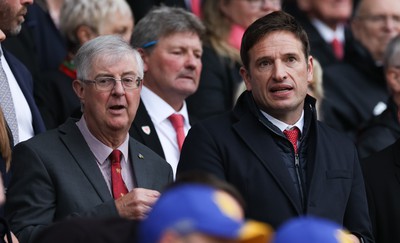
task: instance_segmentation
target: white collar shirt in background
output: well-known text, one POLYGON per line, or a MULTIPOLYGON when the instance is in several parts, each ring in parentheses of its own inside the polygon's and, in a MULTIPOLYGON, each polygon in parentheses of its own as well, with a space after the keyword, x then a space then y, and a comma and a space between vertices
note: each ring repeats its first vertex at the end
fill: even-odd
POLYGON ((189 118, 185 101, 181 110, 177 112, 167 103, 157 95, 145 86, 143 86, 141 92, 141 98, 152 121, 162 146, 166 161, 172 166, 173 174, 175 179, 178 162, 179 162, 180 152, 177 141, 177 136, 174 128, 168 117, 174 113, 183 115, 184 119, 184 125, 185 137, 190 129, 189 118))
MULTIPOLYGON (((1 57, 1 63, 4 70, 5 71, 10 88, 12 96, 15 109, 18 126, 19 142, 24 141, 34 136, 34 131, 32 123, 33 117, 32 119, 32 114, 28 103, 22 91, 17 82, 16 78, 15 78, 7 61, 4 57, 4 51, 2 50, 3 55, 1 57)), ((2 48, 0 43, 0 49, 2 48)))

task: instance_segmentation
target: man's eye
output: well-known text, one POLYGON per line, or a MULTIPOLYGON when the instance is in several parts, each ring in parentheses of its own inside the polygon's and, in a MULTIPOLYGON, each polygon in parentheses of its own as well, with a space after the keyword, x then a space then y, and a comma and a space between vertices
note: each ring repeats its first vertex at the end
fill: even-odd
POLYGON ((259 67, 261 67, 262 68, 271 66, 271 62, 269 61, 263 61, 259 63, 259 67))
POLYGON ((105 78, 103 79, 98 79, 97 82, 99 85, 106 85, 111 84, 115 81, 113 79, 109 78, 105 78))
POLYGON ((122 82, 127 83, 133 83, 136 81, 134 80, 136 79, 132 78, 128 77, 130 78, 124 78, 123 77, 122 82))

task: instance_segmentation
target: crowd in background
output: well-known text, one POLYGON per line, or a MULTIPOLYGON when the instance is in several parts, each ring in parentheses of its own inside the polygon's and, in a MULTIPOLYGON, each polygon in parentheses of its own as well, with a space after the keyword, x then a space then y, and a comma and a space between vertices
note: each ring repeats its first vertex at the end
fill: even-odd
MULTIPOLYGON (((6 242, 30 242, 53 241, 55 236, 43 229, 71 216, 92 217, 119 217, 136 221, 96 221, 95 225, 102 229, 107 224, 116 224, 115 231, 135 228, 132 234, 122 236, 129 240, 136 234, 137 222, 147 217, 160 196, 159 192, 189 170, 204 170, 233 185, 234 195, 243 211, 237 231, 249 223, 242 220, 248 217, 268 224, 275 230, 291 226, 284 225, 293 215, 314 214, 339 224, 326 226, 320 219, 306 219, 304 228, 317 222, 330 236, 335 228, 345 232, 341 242, 400 242, 396 227, 400 221, 399 195, 400 131, 400 2, 396 0, 82 0, 0 0, 0 80, 8 80, 9 87, 0 82, 0 165, 3 183, 9 199, 0 212, 7 220, 0 229, 5 235, 6 242), (262 87, 258 72, 277 60, 283 46, 293 38, 302 41, 304 60, 291 52, 286 59, 304 61, 305 71, 291 67, 288 76, 277 64, 270 79, 284 83, 288 79, 302 77, 306 82, 305 91, 300 113, 273 103, 263 89, 276 93, 304 87, 274 86, 262 87), (249 27, 260 25, 265 16, 285 12, 294 18, 307 35, 306 40, 294 29, 285 29, 277 23, 264 33, 248 32, 249 27), (114 175, 108 171, 113 159, 107 156, 117 149, 121 151, 121 167, 116 168, 126 185, 114 196, 114 175), (265 53, 269 47, 279 50, 267 58, 254 59, 259 69, 252 69, 254 55, 265 53), (301 126, 296 142, 290 143, 285 131, 286 124, 291 130, 301 126), (327 184, 324 199, 316 199, 315 193, 322 193, 316 181, 327 184), (109 107, 118 118, 114 120, 102 113, 102 105, 109 107), (264 165, 256 163, 270 160, 282 162, 285 172, 273 164, 264 165), (96 160, 98 167, 86 164, 86 160, 96 160), (293 33, 283 38, 275 32, 289 32, 293 33), (261 45, 256 54, 249 47, 261 45), (277 180, 278 187, 266 186, 277 180), (267 129, 270 135, 264 138, 263 129, 267 129), (138 167, 136 159, 147 165, 138 167), (68 161, 79 161, 76 165, 70 166, 68 161), (117 39, 106 39, 111 35, 121 37, 117 39), (338 200, 333 207, 330 199, 338 200), (288 114, 296 114, 294 121, 288 114), (121 118, 126 108, 128 115, 121 118), (334 148, 325 148, 329 142, 334 148), (13 104, 11 111, 6 102, 13 104), (124 93, 131 90, 133 96, 124 93)), ((277 243, 298 242, 293 238, 285 241, 285 236, 299 233, 298 229, 293 232, 275 234, 277 243)), ((237 240, 238 235, 225 237, 221 231, 213 232, 199 227, 195 229, 206 234, 237 240)), ((262 225, 262 240, 271 242, 270 229, 262 225)), ((192 179, 179 179, 187 183, 206 183, 191 173, 192 179)), ((158 233, 160 238, 174 242, 176 236, 158 233)), ((209 178, 212 189, 221 192, 220 184, 209 178)), ((196 188, 191 189, 208 195, 210 188, 196 188)), ((52 232, 68 233, 57 230, 69 225, 49 227, 52 232)), ((178 193, 178 183, 165 191, 178 193)), ((194 196, 183 187, 181 195, 194 196)), ((285 19, 290 24, 287 16, 277 14, 276 19, 285 19)), ((71 221, 71 225, 93 223, 71 221)), ((158 240, 146 239, 150 243, 158 240)))

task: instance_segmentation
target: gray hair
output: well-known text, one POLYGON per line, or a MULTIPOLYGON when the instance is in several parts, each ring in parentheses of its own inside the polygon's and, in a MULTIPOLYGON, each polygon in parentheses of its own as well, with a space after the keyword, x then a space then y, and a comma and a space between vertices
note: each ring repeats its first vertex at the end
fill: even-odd
POLYGON ((134 48, 143 48, 146 44, 154 42, 161 38, 175 33, 190 32, 197 34, 202 40, 205 30, 204 26, 198 17, 186 10, 181 8, 163 6, 154 8, 141 19, 135 27, 131 39, 131 43, 134 48))
POLYGON ((88 79, 91 71, 93 64, 99 57, 106 58, 112 63, 126 56, 133 55, 137 63, 138 68, 137 73, 138 76, 143 79, 144 73, 143 67, 144 69, 143 61, 139 52, 133 48, 125 41, 121 37, 114 35, 103 35, 95 38, 85 43, 78 51, 74 59, 75 64, 77 72, 77 79, 81 80, 88 79))
POLYGON ((122 16, 129 17, 133 19, 133 15, 130 7, 125 0, 65 0, 60 13, 60 31, 66 38, 70 47, 79 47, 79 41, 76 35, 77 28, 83 25, 90 27, 94 32, 98 33, 101 29, 104 23, 114 16, 116 13, 120 13, 122 16))
POLYGON ((398 35, 391 40, 386 48, 383 59, 384 68, 387 69, 390 67, 397 66, 399 67, 400 65, 400 35, 398 35))

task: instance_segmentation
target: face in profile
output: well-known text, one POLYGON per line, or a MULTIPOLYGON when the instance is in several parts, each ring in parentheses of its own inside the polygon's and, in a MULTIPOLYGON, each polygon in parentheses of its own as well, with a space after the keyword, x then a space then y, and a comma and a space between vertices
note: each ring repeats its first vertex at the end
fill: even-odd
POLYGON ((296 38, 294 34, 286 31, 275 31, 265 36, 249 50, 249 70, 241 69, 241 74, 245 81, 247 89, 252 91, 254 99, 260 108, 264 111, 278 119, 289 124, 294 124, 300 116, 303 109, 304 99, 307 93, 309 83, 312 79, 312 57, 306 59, 303 50, 302 42, 296 38))
POLYGON ((0 0, 0 29, 7 35, 13 36, 19 34, 22 24, 25 20, 25 16, 27 12, 27 6, 33 3, 33 0, 19 0, 21 1, 13 0, 0 0))

